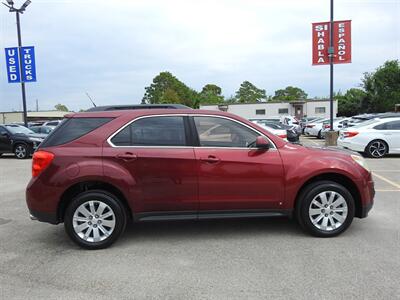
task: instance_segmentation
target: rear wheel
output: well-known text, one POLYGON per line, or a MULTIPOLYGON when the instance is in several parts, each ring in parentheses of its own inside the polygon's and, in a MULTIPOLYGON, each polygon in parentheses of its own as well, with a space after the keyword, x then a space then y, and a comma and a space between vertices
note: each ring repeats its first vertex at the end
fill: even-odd
POLYGON ((29 149, 27 145, 23 144, 17 144, 14 149, 14 153, 16 157, 16 158, 20 159, 24 159, 28 158, 29 154, 29 149))
POLYGON ((64 218, 64 222, 65 230, 73 241, 80 246, 87 249, 100 249, 108 247, 116 241, 125 229, 127 220, 125 209, 116 196, 104 191, 89 191, 80 194, 72 200, 65 213, 64 218))
POLYGON ((366 153, 368 157, 373 158, 381 158, 385 156, 388 152, 388 146, 385 141, 379 140, 372 140, 367 146, 365 150, 366 153))
POLYGON ((318 133, 317 137, 318 139, 322 139, 322 131, 321 129, 318 133))
POLYGON ((350 192, 343 186, 335 182, 329 181, 318 181, 306 187, 299 197, 296 209, 297 218, 302 228, 314 236, 323 237, 333 237, 345 231, 350 225, 354 217, 354 213, 355 209, 354 200, 350 192))

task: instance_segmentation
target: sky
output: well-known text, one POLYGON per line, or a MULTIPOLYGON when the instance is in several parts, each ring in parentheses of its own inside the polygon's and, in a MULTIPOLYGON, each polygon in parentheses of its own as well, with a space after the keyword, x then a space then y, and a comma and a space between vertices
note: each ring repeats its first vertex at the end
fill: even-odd
MULTIPOLYGON (((37 82, 26 84, 28 110, 36 110, 36 99, 40 110, 52 110, 57 103, 65 104, 70 110, 76 111, 92 107, 86 92, 93 98, 97 105, 140 103, 145 89, 160 72, 169 71, 186 84, 199 91, 206 83, 218 84, 226 97, 233 96, 243 81, 248 80, 271 95, 278 89, 291 85, 301 87, 311 97, 325 97, 329 95, 329 66, 311 66, 311 22, 329 21, 329 0, 102 0, 34 0, 21 17, 23 46, 35 46, 36 56, 37 82)), ((372 72, 387 60, 400 58, 400 0, 335 0, 335 20, 352 20, 352 64, 335 65, 335 91, 345 91, 350 88, 359 87, 364 72, 372 72)), ((20 85, 7 83, 4 49, 0 49, 0 111, 20 110, 22 106, 20 85)), ((3 5, 0 9, 0 48, 17 46, 15 15, 3 5)), ((18 7, 25 0, 14 0, 18 7)))

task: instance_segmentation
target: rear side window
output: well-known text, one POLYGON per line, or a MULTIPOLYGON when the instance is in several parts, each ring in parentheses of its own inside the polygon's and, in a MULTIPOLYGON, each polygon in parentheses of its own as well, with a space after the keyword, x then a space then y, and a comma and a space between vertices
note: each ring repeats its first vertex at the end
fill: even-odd
POLYGON ((112 138, 111 143, 116 146, 186 146, 186 137, 183 117, 168 116, 164 117, 152 117, 140 119, 127 126, 112 138))
POLYGON ((111 121, 114 118, 71 118, 64 121, 55 129, 49 135, 42 143, 40 147, 50 147, 65 144, 81 137, 98 128, 111 121))
POLYGON ((383 123, 374 127, 374 129, 383 130, 400 130, 400 121, 393 121, 389 122, 383 123))

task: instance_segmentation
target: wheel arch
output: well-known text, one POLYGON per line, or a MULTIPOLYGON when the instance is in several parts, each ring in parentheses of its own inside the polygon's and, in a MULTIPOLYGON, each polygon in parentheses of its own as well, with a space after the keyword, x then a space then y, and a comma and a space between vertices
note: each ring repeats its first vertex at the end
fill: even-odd
POLYGON ((60 201, 58 205, 57 212, 57 219, 59 222, 63 222, 65 211, 72 199, 79 194, 86 191, 96 190, 100 190, 108 192, 116 196, 123 206, 129 218, 132 218, 132 212, 128 203, 127 199, 120 189, 109 183, 104 182, 95 180, 89 181, 84 181, 76 183, 68 188, 61 196, 60 201))
POLYGON ((352 196, 354 200, 355 208, 355 217, 362 217, 362 206, 361 195, 355 183, 348 177, 342 174, 334 173, 323 173, 310 178, 302 185, 296 194, 295 202, 293 207, 297 208, 297 206, 300 201, 300 197, 302 193, 306 188, 308 186, 313 183, 320 181, 332 181, 337 183, 343 186, 348 189, 352 196))

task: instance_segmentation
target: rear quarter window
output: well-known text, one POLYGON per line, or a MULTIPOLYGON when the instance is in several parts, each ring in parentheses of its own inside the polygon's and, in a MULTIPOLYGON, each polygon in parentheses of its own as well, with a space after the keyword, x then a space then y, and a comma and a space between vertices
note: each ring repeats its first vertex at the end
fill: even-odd
POLYGON ((65 120, 49 134, 49 135, 42 143, 39 148, 56 146, 68 143, 81 137, 98 128, 111 121, 114 118, 71 118, 65 120))

